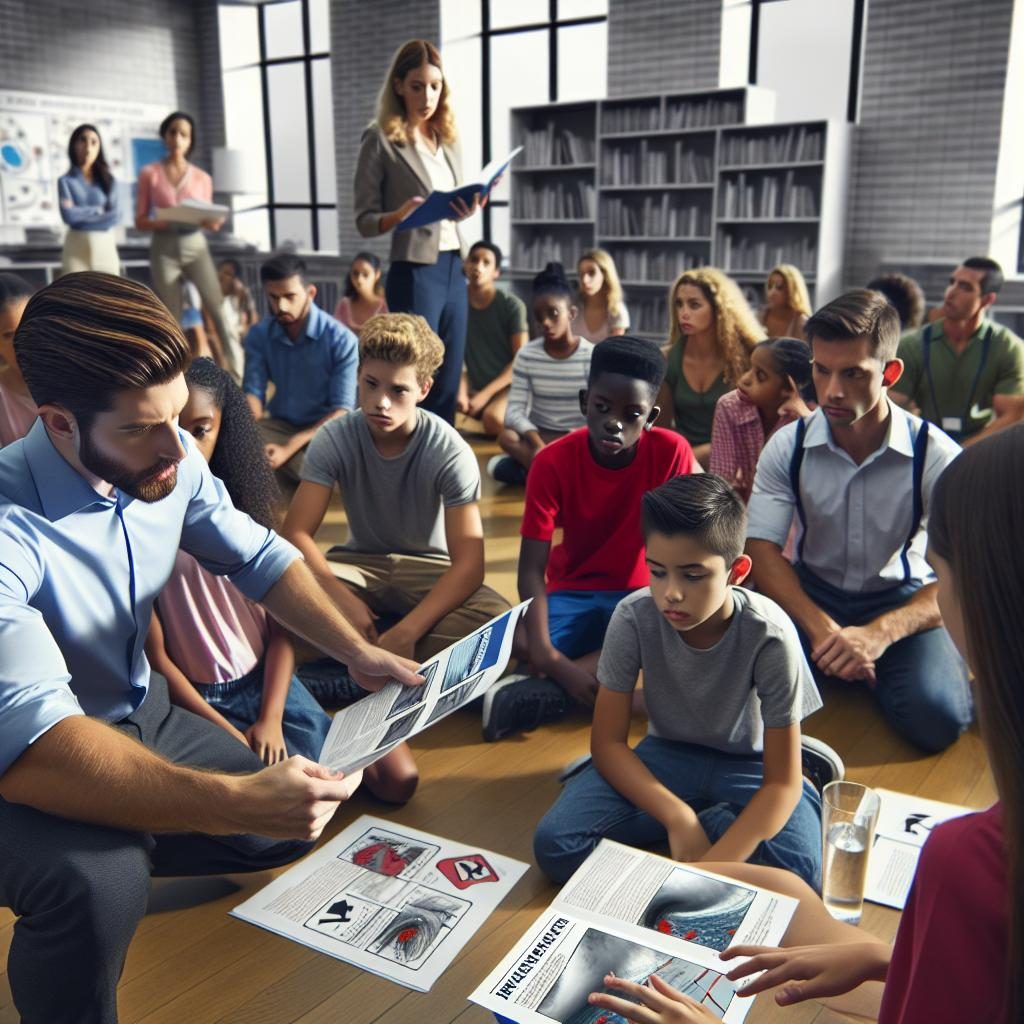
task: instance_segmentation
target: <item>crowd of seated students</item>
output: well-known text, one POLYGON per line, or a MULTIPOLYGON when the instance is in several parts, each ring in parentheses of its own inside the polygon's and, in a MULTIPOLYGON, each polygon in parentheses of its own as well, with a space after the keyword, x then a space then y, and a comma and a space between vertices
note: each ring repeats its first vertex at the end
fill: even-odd
MULTIPOLYGON (((564 882, 602 837, 667 848, 676 859, 704 862, 800 895, 803 910, 787 941, 852 944, 856 935, 832 927, 812 896, 820 875, 820 787, 842 764, 801 734, 801 721, 823 705, 817 684, 828 678, 867 685, 890 725, 925 752, 949 747, 975 717, 964 652, 1008 707, 1006 665, 971 644, 991 628, 972 613, 944 621, 966 588, 962 490, 978 475, 1024 453, 1024 427, 966 461, 960 449, 999 432, 1024 415, 1024 342, 986 317, 1003 281, 996 263, 972 257, 952 273, 940 320, 899 337, 903 317, 881 288, 849 292, 810 315, 802 280, 783 265, 769 274, 762 327, 733 280, 711 267, 684 272, 670 289, 668 346, 632 337, 614 265, 599 249, 582 254, 578 298, 559 264, 549 264, 533 282, 533 314, 541 335, 529 343, 523 303, 499 288, 501 250, 478 242, 466 258, 470 330, 460 407, 492 433, 505 453, 488 467, 500 483, 526 483, 517 589, 531 604, 514 642, 518 667, 487 692, 482 707, 484 737, 494 741, 584 708, 593 714, 591 760, 570 772, 560 798, 537 825, 535 859, 552 880, 564 882), (634 713, 647 715, 649 735, 633 749, 627 737, 634 713)), ((379 296, 379 267, 364 253, 352 263, 345 325, 319 308, 302 259, 279 253, 259 272, 270 313, 247 330, 242 388, 209 360, 197 359, 185 375, 189 396, 179 418, 238 510, 297 546, 325 595, 366 642, 418 664, 509 607, 486 584, 479 467, 472 448, 452 426, 421 407, 445 352, 422 317, 388 313, 379 296), (316 538, 337 486, 345 509, 350 539, 324 554, 316 538)), ((167 682, 171 702, 213 722, 270 766, 295 753, 315 760, 330 722, 315 684, 296 675, 293 641, 272 616, 182 550, 154 609, 145 653, 167 682)), ((923 962, 936 939, 920 905, 933 896, 957 827, 980 861, 999 845, 999 812, 940 831, 921 867, 930 888, 911 901, 894 962, 863 934, 854 969, 839 981, 827 946, 808 967, 793 953, 762 961, 778 980, 806 979, 790 1001, 898 971, 902 986, 924 990, 938 969, 923 962)), ((31 428, 36 412, 13 342, 32 290, 14 275, 0 273, 0 441, 9 446, 31 428)), ((366 788, 381 799, 401 804, 415 793, 419 773, 404 744, 365 773, 366 788)), ((666 1021, 701 1019, 678 994, 654 985, 641 996, 666 1021)), ((976 917, 1019 940, 1023 925, 987 892, 976 917)), ((1021 884, 1020 852, 1013 846, 992 892, 1021 884)), ((1012 758, 994 753, 999 794, 1016 793, 1012 758)), ((910 1021, 905 992, 890 991, 881 1019, 910 1021)), ((593 1002, 611 1009, 629 985, 614 978, 593 1002)), ((343 660, 326 657, 326 674, 349 681, 343 660)))

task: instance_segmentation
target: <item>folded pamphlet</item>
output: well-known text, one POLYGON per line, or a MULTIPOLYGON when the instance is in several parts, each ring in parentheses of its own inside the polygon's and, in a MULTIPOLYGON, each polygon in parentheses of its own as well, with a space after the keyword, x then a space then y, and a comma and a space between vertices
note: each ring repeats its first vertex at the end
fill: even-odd
POLYGON ((229 207, 196 199, 184 199, 177 206, 166 208, 157 208, 155 212, 156 219, 177 223, 196 225, 208 220, 215 220, 226 217, 230 212, 229 207))

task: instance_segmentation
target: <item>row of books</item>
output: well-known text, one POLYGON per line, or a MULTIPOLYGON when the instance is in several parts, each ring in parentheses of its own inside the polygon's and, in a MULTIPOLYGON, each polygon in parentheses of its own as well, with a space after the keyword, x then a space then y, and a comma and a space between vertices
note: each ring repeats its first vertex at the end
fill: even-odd
POLYGON ((713 161, 710 155, 694 151, 686 146, 683 140, 678 140, 672 145, 649 144, 647 139, 640 141, 639 146, 606 146, 601 161, 601 181, 603 185, 661 184, 693 184, 710 183, 713 176, 713 161))
POLYGON ((661 113, 660 102, 613 107, 602 106, 601 129, 606 133, 647 131, 661 129, 661 113))
POLYGON ((566 268, 574 267, 583 251, 593 246, 593 234, 589 231, 559 233, 557 236, 549 233, 534 235, 527 239, 514 235, 512 245, 512 267, 524 269, 542 268, 550 261, 560 261, 566 268))
POLYGON ((719 191, 719 215, 728 218, 739 218, 816 217, 818 213, 817 191, 813 186, 796 183, 793 171, 788 171, 784 176, 774 175, 759 175, 752 179, 742 172, 735 176, 724 178, 719 191))
POLYGON ((646 237, 683 237, 706 236, 711 233, 711 212, 709 206, 693 203, 684 205, 677 198, 674 202, 668 193, 664 193, 659 197, 647 196, 635 199, 625 199, 614 197, 603 198, 600 207, 599 230, 602 235, 646 237))
POLYGON ((559 181, 553 184, 539 185, 519 184, 513 194, 512 217, 516 219, 542 219, 546 220, 569 219, 586 219, 594 217, 596 190, 592 183, 581 181, 559 181))
POLYGON ((724 165, 749 165, 823 160, 824 153, 824 132, 820 129, 809 129, 805 127, 790 127, 784 132, 746 136, 738 135, 729 135, 722 138, 721 160, 724 165))
POLYGON ((718 250, 721 268, 726 271, 753 271, 766 272, 780 263, 795 264, 803 273, 813 273, 817 260, 817 249, 810 237, 805 236, 798 239, 772 241, 752 239, 729 231, 724 231, 720 233, 718 250))
POLYGON ((738 124, 742 121, 742 102, 738 99, 724 99, 717 98, 700 101, 688 100, 669 101, 666 112, 665 129, 686 129, 738 124))
MULTIPOLYGON (((620 277, 626 281, 661 282, 671 283, 682 271, 703 265, 707 262, 706 253, 681 248, 648 246, 638 247, 615 245, 612 251, 620 277)), ((661 298, 662 308, 665 300, 661 298)), ((633 308, 632 298, 629 306, 633 308)))
POLYGON ((593 139, 564 128, 558 128, 553 121, 549 121, 545 127, 524 132, 519 143, 523 146, 522 165, 530 167, 565 166, 595 162, 595 144, 593 139))

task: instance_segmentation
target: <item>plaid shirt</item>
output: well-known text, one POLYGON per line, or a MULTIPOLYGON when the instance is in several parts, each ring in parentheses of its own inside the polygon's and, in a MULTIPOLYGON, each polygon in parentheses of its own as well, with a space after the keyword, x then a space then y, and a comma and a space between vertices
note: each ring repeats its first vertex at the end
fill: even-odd
POLYGON ((712 431, 709 471, 724 478, 737 489, 744 501, 748 500, 752 488, 757 462, 766 439, 758 408, 737 388, 720 397, 716 405, 712 431))

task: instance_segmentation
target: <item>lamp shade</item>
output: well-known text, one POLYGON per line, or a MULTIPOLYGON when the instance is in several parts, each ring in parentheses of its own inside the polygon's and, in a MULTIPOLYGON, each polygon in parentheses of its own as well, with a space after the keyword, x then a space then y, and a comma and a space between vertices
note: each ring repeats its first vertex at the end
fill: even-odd
POLYGON ((227 194, 240 194, 254 191, 244 153, 240 150, 220 147, 215 147, 212 154, 213 164, 212 176, 215 191, 227 194))

